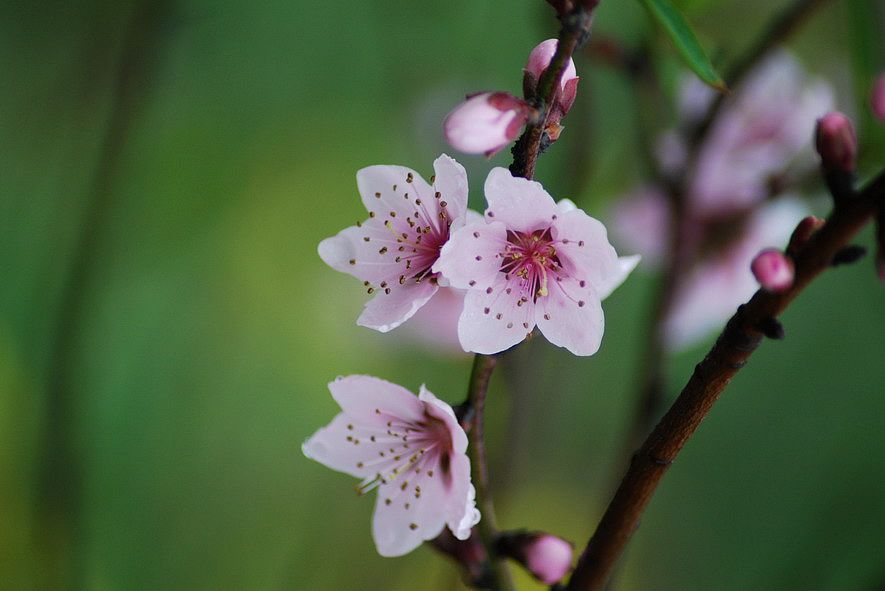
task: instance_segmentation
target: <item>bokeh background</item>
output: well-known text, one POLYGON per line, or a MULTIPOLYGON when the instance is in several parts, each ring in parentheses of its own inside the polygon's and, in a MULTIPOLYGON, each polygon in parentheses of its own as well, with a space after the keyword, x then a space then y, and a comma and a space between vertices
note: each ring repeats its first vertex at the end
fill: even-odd
MULTIPOLYGON (((0 589, 176 590, 269 589, 460 589, 457 571, 426 547, 394 560, 375 553, 369 527, 374 498, 357 498, 350 479, 303 458, 299 444, 337 412, 325 385, 337 375, 367 372, 416 389, 422 382, 454 404, 464 396, 470 362, 466 355, 426 346, 411 333, 380 335, 354 325, 365 296, 357 281, 324 267, 316 254, 316 243, 363 216, 354 181, 355 170, 377 163, 406 164, 430 175, 432 160, 445 149, 440 120, 466 92, 493 88, 518 92, 525 55, 536 43, 557 33, 551 9, 540 0, 323 2, 201 0, 7 2, 0 4, 0 529, 0 589), (46 557, 68 557, 59 567, 46 557)), ((885 294, 867 261, 824 274, 784 315, 787 340, 765 343, 733 383, 670 471, 645 516, 614 587, 621 590, 885 589, 885 294)), ((623 447, 654 279, 637 272, 606 304, 607 330, 601 353, 582 360, 537 339, 506 359, 493 381, 488 432, 500 524, 548 530, 583 545, 601 514, 624 463, 623 447)), ((537 175, 556 197, 570 197, 596 216, 639 176, 632 88, 622 74, 579 55, 580 93, 561 140, 543 159, 537 175)), ((871 73, 881 68, 882 3, 830 2, 790 42, 807 67, 836 85, 840 108, 862 119, 862 136, 875 136, 863 107, 871 73)), ((720 65, 737 56, 785 1, 679 1, 720 65)), ((602 2, 596 29, 633 45, 658 36, 637 2, 602 2)), ((709 343, 674 356, 668 367, 669 392, 674 396, 709 343)), ((491 166, 508 162, 505 153, 492 160, 457 155, 470 172, 472 205, 482 207, 481 182, 491 166)), ((666 40, 655 39, 663 69, 676 72, 678 62, 666 40)), ((885 152, 866 153, 864 175, 885 161, 885 152)), ((541 588, 520 574, 521 589, 541 588)))

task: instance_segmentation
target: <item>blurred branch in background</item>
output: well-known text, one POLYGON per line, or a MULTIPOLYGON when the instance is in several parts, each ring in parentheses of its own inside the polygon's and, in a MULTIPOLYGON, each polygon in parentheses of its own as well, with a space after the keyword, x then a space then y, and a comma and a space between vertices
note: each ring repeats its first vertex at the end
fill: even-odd
MULTIPOLYGON (((665 189, 671 206, 669 210, 669 244, 664 265, 652 306, 641 365, 641 375, 633 418, 628 430, 625 446, 625 457, 630 458, 654 425, 665 401, 665 371, 666 349, 664 323, 673 305, 684 274, 689 271, 698 254, 688 247, 685 241, 691 230, 686 201, 690 179, 700 154, 727 97, 725 93, 718 93, 699 124, 689 133, 688 152, 685 166, 675 178, 659 170, 653 156, 645 159, 651 163, 652 179, 665 189)), ((797 0, 774 19, 747 51, 726 74, 726 81, 733 90, 738 87, 750 71, 794 32, 828 0, 797 0)), ((643 54, 627 55, 624 50, 617 51, 609 45, 597 49, 596 54, 607 57, 609 62, 625 67, 636 87, 638 96, 663 94, 656 79, 647 64, 649 58, 643 54)), ((640 139, 643 144, 651 145, 647 134, 640 139)))
POLYGON ((77 346, 88 305, 85 296, 95 281, 95 263, 113 205, 114 184, 119 168, 121 156, 130 134, 133 120, 150 87, 150 82, 157 59, 159 34, 167 22, 172 4, 170 0, 142 2, 134 7, 123 43, 114 83, 111 111, 97 166, 92 180, 69 272, 61 292, 53 344, 50 352, 43 433, 38 459, 40 470, 36 500, 37 528, 42 556, 38 588, 49 590, 86 588, 84 566, 78 552, 83 543, 80 523, 83 477, 80 451, 77 447, 77 404, 74 383, 77 364, 77 346))

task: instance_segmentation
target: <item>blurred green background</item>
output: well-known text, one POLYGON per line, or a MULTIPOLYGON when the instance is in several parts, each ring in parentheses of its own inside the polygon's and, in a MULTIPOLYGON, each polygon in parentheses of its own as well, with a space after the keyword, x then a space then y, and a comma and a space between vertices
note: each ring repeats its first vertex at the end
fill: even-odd
MULTIPOLYGON (((519 90, 524 58, 536 43, 557 33, 551 9, 539 0, 427 3, 397 0, 341 3, 158 0, 153 2, 43 0, 0 4, 0 453, 0 589, 458 589, 457 571, 425 547, 396 560, 375 553, 369 527, 374 498, 356 498, 352 480, 303 458, 299 444, 337 412, 325 385, 337 375, 367 372, 416 389, 423 382, 452 404, 464 398, 470 358, 414 346, 406 334, 377 335, 353 323, 365 299, 357 281, 326 268, 316 255, 316 243, 364 216, 355 190, 355 170, 374 163, 406 164, 430 175, 432 160, 445 148, 440 120, 465 92, 487 89, 519 90), (45 556, 54 549, 71 556, 70 569, 53 572, 45 556), (65 551, 63 514, 73 513, 73 542, 65 551)), ((824 274, 784 315, 788 339, 765 343, 733 383, 664 480, 629 550, 615 587, 622 590, 885 589, 885 297, 867 261, 824 274)), ((622 441, 632 404, 652 279, 637 273, 607 303, 604 349, 591 359, 578 359, 537 339, 510 356, 493 380, 488 432, 500 524, 555 532, 582 545, 591 533, 623 464, 622 441)), ((593 215, 638 179, 633 94, 624 76, 579 55, 580 94, 562 139, 543 159, 537 175, 556 197, 572 197, 593 215)), ((807 65, 836 85, 841 108, 864 119, 866 73, 882 68, 880 3, 831 1, 791 42, 807 65)), ((735 57, 785 1, 681 2, 718 64, 735 57)), ((637 2, 602 2, 596 29, 634 45, 655 34, 637 2)), ((492 165, 507 163, 506 152, 491 161, 458 155, 470 172, 472 204, 481 208, 481 181, 492 165)), ((703 345, 674 357, 668 369, 674 395, 705 351, 703 345)), ((676 63, 670 46, 657 38, 660 59, 676 63)), ((520 575, 521 589, 541 588, 520 575)))

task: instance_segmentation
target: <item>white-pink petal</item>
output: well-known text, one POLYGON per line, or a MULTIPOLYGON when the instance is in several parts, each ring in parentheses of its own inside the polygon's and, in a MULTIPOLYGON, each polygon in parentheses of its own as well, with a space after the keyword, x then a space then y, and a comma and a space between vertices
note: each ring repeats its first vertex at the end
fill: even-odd
POLYGON ((458 218, 464 216, 467 210, 468 192, 469 194, 467 173, 462 165, 447 155, 442 153, 434 162, 435 177, 433 183, 434 191, 440 193, 440 199, 447 202, 447 208, 452 218, 458 218))
POLYGON ((597 352, 600 346, 604 330, 604 319, 599 296, 588 283, 582 286, 576 278, 566 278, 559 281, 551 282, 548 297, 539 298, 536 315, 539 329, 548 341, 555 345, 566 348, 575 355, 588 356, 597 352))
POLYGON ((602 285, 621 273, 616 252, 608 241, 606 227, 601 223, 578 208, 560 215, 552 223, 553 238, 557 241, 557 250, 567 257, 572 266, 567 272, 577 278, 594 285, 602 285))
POLYGON ((390 288, 390 294, 382 290, 376 292, 372 300, 367 303, 357 321, 358 325, 370 328, 385 333, 397 327, 410 318, 435 294, 439 288, 435 283, 426 279, 419 283, 410 278, 402 285, 397 285, 390 288))
POLYGON ((330 392, 345 413, 368 424, 385 424, 388 419, 385 415, 393 415, 409 421, 419 421, 423 415, 423 405, 414 394, 401 386, 376 377, 364 375, 352 375, 338 378, 328 385, 330 392))
MULTIPOLYGON (((358 478, 365 478, 372 473, 371 468, 367 468, 362 464, 368 455, 362 441, 358 444, 353 444, 347 437, 353 438, 355 425, 353 419, 345 413, 339 413, 330 424, 322 428, 302 444, 302 451, 305 456, 334 470, 345 473, 358 478)), ((367 436, 364 443, 370 443, 367 436)))
POLYGON ((394 211, 403 220, 415 211, 414 199, 419 199, 429 204, 433 201, 434 193, 429 184, 415 171, 408 167, 393 165, 374 165, 359 170, 356 175, 358 188, 363 203, 367 211, 381 219, 386 218, 394 211))
POLYGON ((465 299, 464 309, 458 324, 458 334, 463 348, 468 351, 485 354, 494 354, 509 348, 521 342, 535 328, 534 305, 530 299, 523 301, 523 293, 506 281, 502 272, 498 274, 493 284, 480 284, 469 290, 465 299))
POLYGON ((553 199, 540 183, 519 177, 514 177, 507 168, 496 167, 489 174, 485 182, 484 191, 489 206, 485 213, 487 221, 502 221, 509 229, 529 233, 540 228, 549 226, 556 212, 556 204, 553 199))
POLYGON ((595 287, 598 296, 600 300, 604 300, 616 289, 620 286, 638 265, 641 259, 640 255, 618 257, 618 263, 617 272, 606 277, 595 287))
POLYGON ((441 274, 453 287, 467 289, 480 283, 489 285, 499 273, 501 262, 498 254, 502 251, 506 241, 506 226, 500 222, 469 224, 455 231, 441 250, 440 255, 432 270, 441 274))

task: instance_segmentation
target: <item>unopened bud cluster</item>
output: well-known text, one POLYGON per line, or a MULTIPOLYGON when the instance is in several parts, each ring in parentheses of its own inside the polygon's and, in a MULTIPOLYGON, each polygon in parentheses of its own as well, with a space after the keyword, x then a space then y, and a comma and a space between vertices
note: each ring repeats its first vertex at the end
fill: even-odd
MULTIPOLYGON (((457 150, 471 154, 493 155, 515 140, 520 134, 524 126, 534 117, 538 117, 538 111, 532 104, 537 98, 539 80, 550 66, 558 45, 557 39, 549 39, 536 46, 530 54, 524 71, 523 86, 526 101, 505 92, 484 92, 470 96, 447 115, 443 126, 446 139, 457 150)), ((578 79, 573 61, 569 58, 554 94, 544 121, 544 130, 551 142, 557 140, 562 130, 560 123, 575 101, 578 79)))

